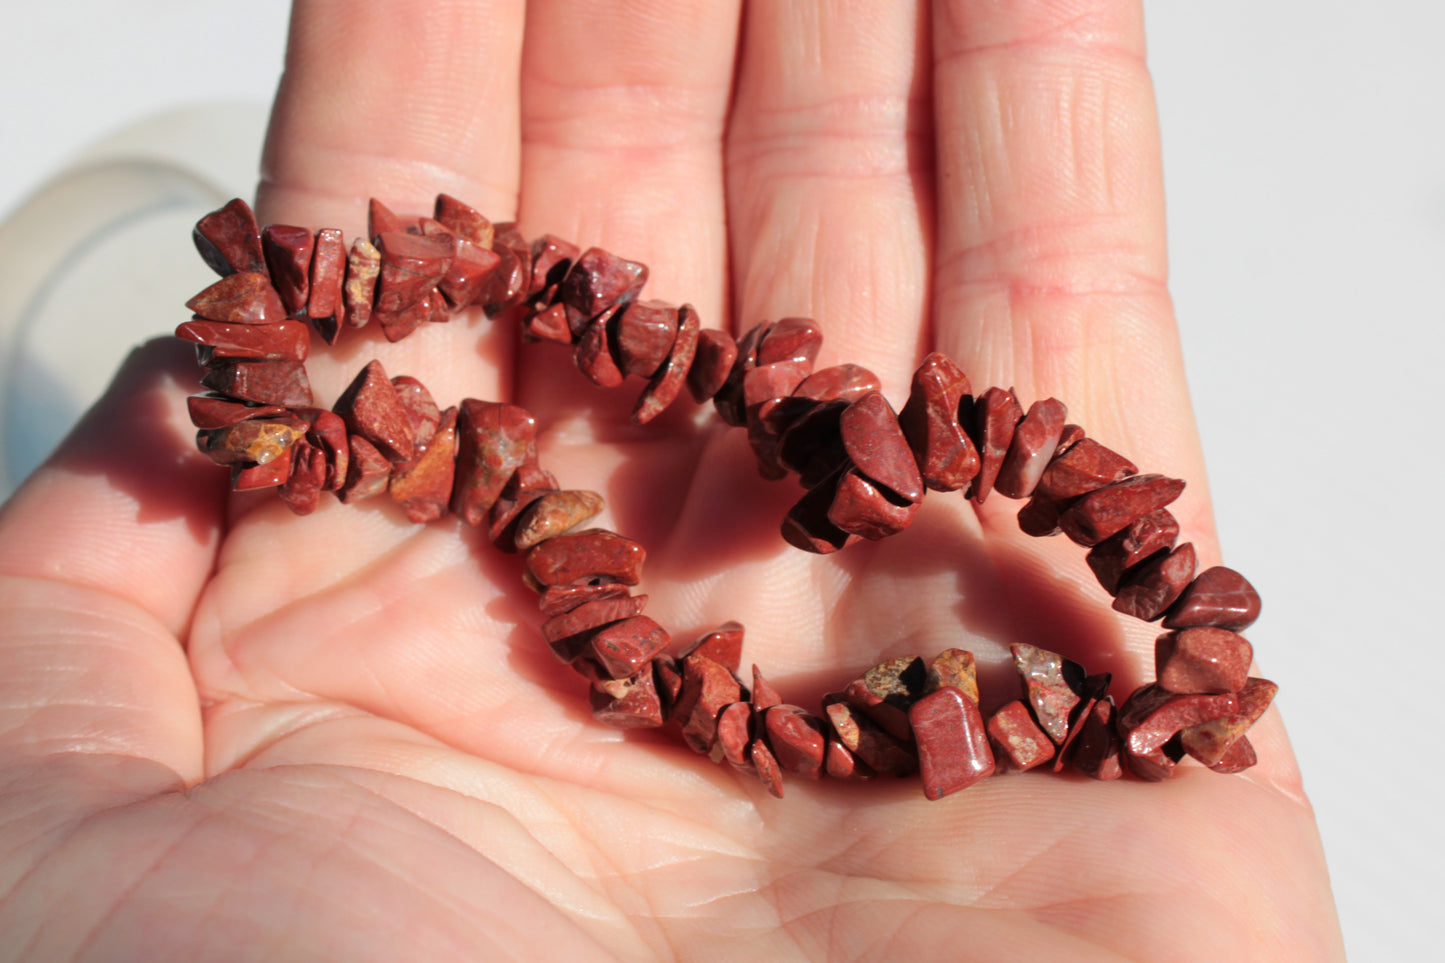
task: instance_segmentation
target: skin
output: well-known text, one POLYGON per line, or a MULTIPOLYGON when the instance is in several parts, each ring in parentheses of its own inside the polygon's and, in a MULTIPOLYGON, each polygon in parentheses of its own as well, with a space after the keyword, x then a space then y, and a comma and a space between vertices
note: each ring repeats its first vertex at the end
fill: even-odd
MULTIPOLYGON (((1251 733, 1262 763, 1233 778, 1186 765, 1164 784, 1032 774, 993 779, 935 804, 911 782, 788 785, 785 801, 657 733, 621 735, 590 720, 583 682, 546 654, 516 562, 452 520, 417 528, 381 501, 294 518, 272 497, 229 497, 223 473, 195 453, 182 402, 197 376, 188 350, 166 343, 138 351, 104 400, 0 514, 0 958, 657 959, 1339 959, 1342 953, 1320 842, 1280 720, 1273 709, 1251 733)), ((651 296, 695 304, 707 326, 795 315, 818 317, 826 336, 820 364, 863 361, 897 401, 926 350, 948 352, 982 387, 1011 384, 1024 401, 1056 395, 1091 435, 1149 469, 1190 480, 1176 512, 1206 566, 1220 559, 1167 289, 1158 135, 1137 2, 869 4, 644 2, 298 2, 258 198, 261 221, 363 229, 366 196, 419 213, 443 190, 494 216, 647 262, 651 296)), ((1114 675, 1116 697, 1151 677, 1154 628, 1115 617, 1073 544, 1022 537, 1009 500, 934 495, 904 535, 821 559, 785 547, 775 527, 798 489, 756 477, 743 438, 685 404, 644 430, 626 423, 634 391, 598 392, 571 370, 564 350, 519 344, 512 331, 470 317, 427 328, 398 346, 355 332, 308 362, 320 398, 331 399, 369 358, 422 379, 444 405, 466 396, 515 399, 539 416, 543 461, 567 487, 598 489, 610 502, 602 522, 646 543, 648 612, 685 639, 731 617, 747 625, 746 651, 790 701, 806 705, 881 658, 962 645, 978 655, 986 709, 1011 697, 1007 644, 1032 641, 1114 675)))

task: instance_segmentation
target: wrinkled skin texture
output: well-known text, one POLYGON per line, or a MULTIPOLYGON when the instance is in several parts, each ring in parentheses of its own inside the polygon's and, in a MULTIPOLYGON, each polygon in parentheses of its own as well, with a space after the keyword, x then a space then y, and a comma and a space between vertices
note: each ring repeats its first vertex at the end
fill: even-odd
MULTIPOLYGON (((655 734, 619 734, 591 722, 584 683, 547 655, 517 563, 453 521, 414 527, 385 499, 293 517, 271 495, 227 496, 225 475, 191 449, 183 399, 196 380, 188 346, 139 351, 106 399, 0 515, 0 958, 604 958, 1331 959, 1341 954, 1319 839, 1275 709, 1250 734, 1262 763, 1230 778, 1185 765, 1164 785, 1031 774, 995 778, 932 804, 912 781, 849 785, 788 781, 786 799, 655 734)), ((1219 558, 1166 287, 1158 139, 1136 2, 844 4, 824 18, 811 3, 643 2, 362 4, 299 2, 259 197, 260 221, 363 230, 367 195, 418 214, 443 190, 492 215, 647 263, 651 297, 695 303, 706 326, 810 314, 826 333, 819 365, 866 362, 901 405, 913 366, 931 348, 955 357, 977 387, 1011 384, 1025 402, 1056 395, 1092 436, 1151 470, 1191 480, 1176 513, 1206 566, 1219 558)), ((976 511, 955 495, 931 495, 907 533, 820 559, 785 547, 776 528, 797 488, 756 478, 742 433, 668 413, 644 430, 626 424, 634 391, 597 391, 550 345, 520 349, 515 331, 474 318, 428 327, 396 346, 354 331, 308 364, 319 398, 328 403, 370 357, 423 381, 443 405, 468 396, 519 402, 538 414, 542 459, 564 486, 602 491, 611 524, 648 545, 648 612, 682 640, 732 617, 747 625, 744 662, 758 662, 788 701, 805 705, 881 658, 960 645, 977 653, 985 702, 1013 699, 1008 643, 1047 643, 1128 691, 1151 672, 1154 630, 1113 614, 1073 544, 1022 537, 1001 495, 976 511)))

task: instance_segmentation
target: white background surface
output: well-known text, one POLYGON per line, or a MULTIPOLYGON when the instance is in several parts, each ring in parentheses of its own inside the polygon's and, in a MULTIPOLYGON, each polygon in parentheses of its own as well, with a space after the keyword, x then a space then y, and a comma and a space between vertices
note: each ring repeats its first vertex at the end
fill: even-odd
MULTIPOLYGON (((1445 361, 1445 56, 1445 4, 1398 1, 1365 5, 1298 0, 1199 4, 1154 0, 1147 3, 1150 50, 1163 124, 1174 290, 1227 560, 1261 587, 1267 614, 1253 632, 1266 673, 1283 685, 1280 698, 1320 820, 1352 960, 1439 959, 1442 841, 1436 745, 1441 632, 1424 615, 1442 602, 1436 484, 1443 475, 1435 374, 1445 361)), ((193 113, 182 131, 153 125, 110 147, 110 158, 160 149, 199 157, 230 137, 239 144, 207 169, 220 194, 250 193, 260 126, 281 65, 286 11, 280 0, 223 3, 218 0, 71 0, 7 10, 0 42, 0 218, 11 216, 29 193, 93 143, 164 111, 228 101, 242 107, 193 113), (195 117, 235 117, 229 133, 195 117)), ((72 359, 62 377, 93 393, 128 343, 174 326, 177 306, 206 279, 203 267, 135 281, 136 316, 83 334, 94 348, 93 372, 72 359)), ((196 199, 182 189, 149 224, 175 241, 175 256, 193 259, 184 224, 196 199)), ((1 331, 0 392, 42 367, 22 355, 14 331, 1 331)), ((70 318, 85 293, 54 284, 42 297, 51 315, 70 318)), ((115 257, 101 245, 86 256, 115 257)))

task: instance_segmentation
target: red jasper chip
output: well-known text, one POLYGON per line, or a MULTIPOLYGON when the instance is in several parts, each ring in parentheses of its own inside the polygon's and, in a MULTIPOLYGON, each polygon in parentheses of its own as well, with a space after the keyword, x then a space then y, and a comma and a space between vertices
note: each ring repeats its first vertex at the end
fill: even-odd
POLYGON ((1081 732, 1080 726, 1092 711, 1096 703, 1108 698, 1108 692, 1113 675, 1107 672, 1086 677, 1080 687, 1080 701, 1071 714, 1069 722, 1069 729, 1064 742, 1059 747, 1052 766, 1054 773, 1062 770, 1066 761, 1072 754, 1073 746, 1081 732))
POLYGON ((566 320, 565 311, 560 304, 554 304, 542 310, 529 314, 523 323, 524 340, 533 341, 547 341, 563 344, 572 344, 572 334, 566 320))
POLYGON ((1278 689, 1276 683, 1260 678, 1250 678, 1236 695, 1237 705, 1235 713, 1186 728, 1180 733, 1183 751, 1210 768, 1222 764, 1227 766, 1238 765, 1246 757, 1240 756, 1230 759, 1232 748, 1245 739, 1244 732, 1254 725, 1270 705, 1278 689))
POLYGON ((260 404, 293 407, 311 405, 312 395, 305 368, 301 362, 293 361, 263 362, 239 361, 211 366, 201 379, 201 384, 231 398, 260 404))
MULTIPOLYGON (((758 667, 755 663, 752 667, 753 684, 751 691, 751 703, 754 709, 760 711, 782 704, 782 699, 774 687, 763 676, 758 667)), ((733 625, 738 623, 727 623, 733 625)))
POLYGON ((802 550, 818 554, 830 554, 861 538, 838 528, 828 517, 841 473, 816 484, 792 506, 783 521, 780 529, 783 537, 788 543, 802 550))
POLYGON ((713 397, 722 387, 737 358, 738 345, 729 333, 716 329, 706 329, 699 332, 694 362, 685 375, 688 390, 694 401, 700 404, 713 397))
POLYGON ((384 233, 419 233, 420 229, 417 218, 399 216, 376 198, 370 198, 368 208, 368 236, 374 240, 384 233))
POLYGON ((349 453, 345 481, 339 489, 338 496, 343 503, 349 504, 378 495, 386 490, 391 470, 391 462, 368 439, 352 433, 348 438, 349 453))
POLYGON ((613 307, 606 310, 582 330, 576 341, 573 358, 576 367, 593 383, 602 388, 614 388, 623 384, 624 376, 613 357, 607 340, 607 327, 611 313, 617 309, 613 307))
POLYGON ((1074 498, 1122 480, 1137 473, 1137 467, 1129 460, 1091 439, 1081 438, 1054 457, 1045 469, 1035 491, 1044 496, 1057 499, 1074 498))
POLYGON ((342 233, 339 229, 325 228, 316 232, 310 274, 310 281, 306 312, 312 323, 328 344, 335 344, 341 328, 344 309, 343 291, 347 264, 347 253, 342 233))
POLYGON ((373 310, 376 285, 381 269, 381 252, 365 238, 356 238, 348 255, 343 293, 344 312, 347 323, 353 327, 362 328, 369 322, 373 310))
POLYGON ((1146 474, 1129 477, 1079 497, 1060 517, 1060 527, 1076 543, 1086 546, 1093 546, 1128 527, 1131 523, 1173 502, 1185 488, 1184 481, 1157 474, 1146 474))
POLYGON ((391 318, 399 321, 418 305, 426 300, 428 315, 430 311, 429 296, 446 273, 455 255, 455 238, 446 234, 419 235, 387 231, 376 235, 376 243, 381 255, 381 267, 372 313, 385 326, 391 318))
POLYGON ((580 249, 569 241, 547 234, 534 241, 531 247, 531 273, 528 289, 529 297, 551 289, 555 291, 563 280, 580 253, 580 249))
POLYGON ((911 738, 907 715, 908 709, 923 693, 927 680, 927 672, 922 659, 916 656, 903 656, 882 662, 867 670, 861 678, 853 681, 844 689, 843 698, 898 739, 906 741, 911 738))
POLYGON ((539 596, 539 610, 549 618, 564 614, 592 601, 629 597, 630 589, 627 585, 611 584, 586 584, 548 587, 539 596))
POLYGON ((1161 617, 1194 577, 1197 561, 1192 543, 1184 543, 1166 555, 1162 553, 1142 563, 1126 575, 1113 603, 1113 609, 1144 621, 1152 621, 1161 617))
POLYGON ((1112 699, 1106 697, 1094 704, 1086 715, 1082 716, 1078 723, 1079 734, 1072 744, 1068 760, 1075 769, 1095 779, 1108 780, 1120 778, 1123 773, 1120 760, 1121 740, 1115 725, 1115 707, 1112 699))
POLYGON ((291 472, 292 462, 290 458, 280 458, 263 465, 254 465, 247 467, 240 465, 232 465, 232 489, 237 492, 243 492, 275 487, 285 484, 291 472))
POLYGON ((620 729, 653 728, 661 726, 664 721, 663 705, 655 687, 652 671, 643 671, 629 678, 617 680, 597 680, 592 683, 590 700, 593 717, 605 725, 620 729))
POLYGON ((440 409, 428 389, 416 378, 404 375, 391 378, 392 385, 396 390, 398 399, 407 416, 415 446, 419 450, 429 445, 436 433, 442 417, 440 409))
POLYGON ((272 405, 256 406, 215 394, 190 395, 187 400, 188 409, 193 425, 202 429, 220 428, 253 418, 267 418, 288 413, 288 408, 272 405))
POLYGON ((793 391, 793 397, 821 401, 832 401, 839 400, 851 402, 870 392, 881 390, 881 383, 875 374, 862 366, 850 363, 828 367, 809 374, 793 391))
POLYGON ((863 763, 845 746, 836 737, 828 738, 825 759, 825 771, 830 778, 843 779, 871 779, 875 774, 868 766, 863 763))
POLYGON ((388 377, 379 361, 373 360, 362 369, 336 402, 334 410, 343 420, 351 434, 364 437, 392 462, 408 463, 416 455, 416 440, 410 414, 394 384, 388 377))
POLYGON ((230 323, 196 320, 180 324, 174 333, 177 338, 201 345, 208 349, 204 363, 220 360, 243 359, 269 361, 305 361, 309 353, 310 335, 305 325, 297 321, 284 321, 270 324, 230 323))
POLYGON ((1017 515, 1017 522, 1021 531, 1032 537, 1047 537, 1060 533, 1059 516, 1071 503, 1072 499, 1056 500, 1041 495, 1036 489, 1034 494, 1017 515))
POLYGON ((938 491, 954 491, 962 488, 974 478, 979 469, 978 453, 959 420, 960 401, 972 391, 967 376, 958 365, 941 353, 929 354, 913 375, 909 399, 899 414, 899 422, 913 454, 926 487, 938 491))
POLYGON ((744 634, 744 627, 736 621, 728 621, 697 638, 678 656, 681 660, 693 655, 701 655, 723 666, 735 674, 739 672, 741 664, 741 656, 744 634))
POLYGON ((759 366, 785 361, 801 362, 811 369, 821 347, 822 335, 811 318, 787 317, 773 324, 758 342, 756 362, 759 366))
POLYGON ((488 512, 488 537, 498 550, 509 553, 518 552, 516 541, 517 526, 526 510, 536 501, 558 489, 551 488, 536 488, 522 484, 519 480, 520 472, 510 479, 488 512))
POLYGON ((1085 430, 1077 424, 1065 424, 1059 443, 1056 449, 1056 457, 1060 456, 1066 452, 1085 437, 1085 430))
POLYGON ((979 698, 975 658, 971 652, 958 648, 948 648, 939 653, 930 664, 923 685, 923 692, 927 694, 944 687, 954 687, 977 703, 979 698))
POLYGON ((1067 413, 1066 407, 1056 399, 1048 398, 1034 403, 1020 422, 1016 425, 1012 439, 994 484, 995 490, 1009 498, 1025 498, 1032 494, 1047 466, 1053 458, 1061 436, 1067 413))
POLYGON ((1145 560, 1172 547, 1179 533, 1179 523, 1169 511, 1160 509, 1142 517, 1114 535, 1093 547, 1086 555, 1086 561, 1104 589, 1112 595, 1116 593, 1126 574, 1145 560))
POLYGON ((634 423, 643 424, 649 422, 669 406, 680 393, 694 360, 700 333, 700 321, 696 311, 689 303, 678 308, 679 327, 667 359, 653 374, 648 386, 639 396, 631 416, 634 423))
POLYGON ((260 238, 260 232, 254 213, 245 201, 238 198, 231 201, 222 208, 203 217, 196 225, 193 232, 193 240, 198 251, 207 264, 218 274, 224 276, 239 272, 266 274, 266 266, 260 238))
POLYGON ((883 492, 852 469, 842 474, 828 510, 828 520, 840 530, 872 540, 878 540, 898 533, 910 524, 917 509, 917 503, 897 504, 887 498, 883 492))
POLYGON ((783 477, 786 472, 777 459, 780 438, 775 421, 766 415, 788 397, 810 370, 806 361, 785 360, 767 364, 760 364, 747 371, 743 379, 743 400, 749 441, 757 460, 760 473, 766 478, 775 479, 783 477))
POLYGON ((1163 634, 1156 641, 1155 661, 1158 686, 1172 692, 1182 694, 1205 694, 1235 692, 1245 685, 1253 656, 1252 645, 1243 637, 1227 629, 1199 627, 1163 634))
POLYGON ((1238 711, 1238 701, 1233 694, 1203 695, 1182 695, 1171 693, 1154 683, 1135 690, 1120 710, 1118 725, 1123 741, 1124 763, 1136 776, 1149 781, 1157 781, 1170 777, 1174 765, 1182 755, 1182 750, 1168 744, 1184 729, 1233 715, 1238 711))
POLYGON ((695 655, 682 661, 682 685, 674 706, 673 715, 681 723, 683 739, 695 752, 707 754, 714 743, 718 716, 726 706, 742 700, 742 688, 733 675, 723 666, 703 656, 695 655))
POLYGON ((1011 648, 1017 669, 1024 682, 1028 701, 1040 726, 1058 746, 1064 744, 1068 733, 1071 714, 1079 703, 1085 677, 1082 666, 1053 652, 1024 644, 1013 644, 1011 648))
POLYGON ((823 720, 799 707, 788 705, 779 705, 767 709, 763 716, 763 724, 769 746, 781 769, 813 779, 822 777, 825 760, 828 730, 823 720))
POLYGON ((492 246, 494 231, 492 223, 472 207, 450 195, 438 194, 435 203, 433 218, 459 237, 465 239, 480 248, 490 250, 492 246))
POLYGON ((637 585, 646 554, 642 545, 616 533, 600 529, 591 529, 580 532, 561 535, 545 541, 529 550, 525 558, 526 572, 537 585, 546 586, 575 584, 594 579, 637 585))
POLYGON ((565 308, 574 337, 579 336, 584 326, 610 307, 631 302, 644 286, 648 273, 646 266, 640 263, 626 260, 599 248, 594 247, 586 250, 577 258, 559 286, 557 299, 565 308))
POLYGON ((511 225, 498 225, 492 249, 500 258, 498 266, 491 274, 474 302, 483 305, 487 313, 492 316, 517 305, 525 298, 531 281, 531 250, 511 225))
POLYGON ((591 637, 595 630, 641 614, 646 604, 648 596, 621 595, 595 598, 549 619, 542 626, 542 635, 554 654, 564 663, 571 664, 584 655, 589 655, 591 637))
POLYGON ((438 288, 451 310, 461 310, 477 301, 490 278, 500 267, 501 257, 490 249, 479 247, 468 240, 458 238, 456 242, 455 254, 446 271, 438 283, 438 288))
POLYGON ((304 435, 305 425, 293 417, 280 419, 250 419, 226 427, 200 431, 197 438, 198 448, 216 463, 223 465, 246 464, 264 465, 290 453, 291 446, 304 435))
POLYGON ((677 307, 658 300, 641 300, 627 305, 612 317, 612 342, 615 346, 618 364, 624 373, 650 378, 669 356, 677 336, 679 321, 677 307))
POLYGON ((754 707, 747 702, 735 702, 724 708, 719 714, 717 724, 717 743, 725 760, 737 770, 749 772, 753 770, 749 749, 756 736, 754 722, 754 707))
POLYGON ((1211 771, 1227 774, 1236 774, 1250 768, 1257 763, 1257 756, 1252 745, 1247 737, 1242 736, 1234 742, 1218 761, 1208 766, 1211 771))
POLYGON ((307 441, 323 453, 327 469, 322 490, 333 491, 342 487, 347 476, 350 449, 344 421, 329 409, 308 407, 294 410, 294 414, 308 423, 307 441))
POLYGON ((981 505, 992 490, 1012 440, 1016 425, 1025 413, 1011 391, 992 386, 980 396, 975 403, 970 434, 980 458, 979 470, 968 491, 968 497, 981 505))
POLYGON ((310 514, 317 507, 327 471, 326 457, 324 452, 302 438, 293 447, 293 465, 288 479, 281 487, 279 495, 283 503, 296 515, 303 516, 310 514))
POLYGON ((671 639, 664 628, 648 616, 636 615, 605 627, 592 634, 589 643, 590 654, 608 675, 614 679, 631 677, 639 673, 655 655, 667 647, 671 639))
POLYGON ((745 333, 737 343, 734 363, 722 385, 713 395, 714 406, 722 420, 730 426, 743 426, 746 422, 746 413, 743 398, 743 380, 747 372, 756 366, 757 345, 770 326, 770 322, 761 322, 745 333))
POLYGON ((917 768, 917 756, 905 741, 895 738, 860 711, 844 701, 826 703, 824 708, 832 728, 840 743, 873 772, 906 776, 917 768))
POLYGON ((453 490, 455 467, 457 409, 453 406, 442 413, 440 422, 432 438, 411 464, 396 471, 390 482, 390 495, 401 507, 409 520, 415 523, 425 523, 443 517, 447 512, 453 490))
POLYGON ((963 789, 995 772, 995 761, 989 745, 986 728, 976 703, 957 690, 947 686, 918 700, 908 711, 917 747, 920 773, 925 795, 929 800, 936 800, 963 789))
POLYGON ((261 235, 263 253, 275 288, 287 311, 293 315, 304 313, 309 295, 309 276, 315 240, 311 232, 304 228, 286 225, 269 225, 262 230, 261 235))
POLYGON ((749 758, 759 779, 771 795, 777 798, 783 798, 782 773, 780 766, 765 742, 758 738, 751 744, 749 758))
POLYGON ((201 319, 230 324, 268 324, 287 320, 287 312, 266 273, 240 272, 231 274, 214 283, 186 302, 186 306, 201 319))
POLYGON ((988 721, 987 730, 990 741, 1001 768, 1011 771, 1025 771, 1049 762, 1055 755, 1055 744, 1035 723, 1027 706, 1017 699, 998 710, 988 721))
POLYGON ((529 504, 517 520, 513 541, 517 551, 524 551, 548 539, 561 534, 594 517, 601 512, 605 504, 601 495, 593 491, 575 490, 548 492, 529 504))
POLYGON ((1261 606, 1260 596, 1244 576, 1232 569, 1222 566, 1214 566, 1201 573, 1187 586, 1168 612, 1163 624, 1169 628, 1187 628, 1211 626, 1241 632, 1259 617, 1261 606))
MULTIPOLYGON (((813 404, 803 413, 791 419, 790 423, 780 434, 777 452, 777 462, 788 470, 796 472, 804 486, 810 488, 817 486, 843 468, 849 459, 841 437, 841 416, 848 404, 845 400, 813 404)), ((781 410, 794 399, 789 399, 779 406, 781 410)))
POLYGON ((458 444, 456 486, 453 493, 452 510, 470 526, 480 525, 512 476, 526 459, 535 442, 536 426, 534 417, 522 408, 502 403, 465 399, 460 406, 458 421, 458 444))
POLYGON ((840 415, 840 430, 844 449, 860 473, 904 502, 919 502, 924 494, 922 479, 910 448, 891 407, 880 392, 868 392, 853 402, 840 415))

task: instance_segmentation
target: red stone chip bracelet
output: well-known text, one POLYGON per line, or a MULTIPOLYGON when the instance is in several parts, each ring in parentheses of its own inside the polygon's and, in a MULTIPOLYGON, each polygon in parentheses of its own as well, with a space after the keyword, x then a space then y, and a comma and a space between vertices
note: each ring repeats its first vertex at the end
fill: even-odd
POLYGON ((780 797, 783 773, 850 778, 920 773, 927 798, 939 799, 997 771, 1068 767, 1095 778, 1166 779, 1186 753, 1216 772, 1239 772, 1257 761, 1245 732, 1269 706, 1276 684, 1247 676, 1253 649, 1239 633, 1259 616, 1260 598, 1247 580, 1227 567, 1196 572, 1195 554, 1167 507, 1185 487, 1183 481, 1147 473, 1066 422, 1065 405, 1050 397, 1024 408, 1012 392, 995 386, 975 396, 963 371, 943 354, 930 354, 914 374, 908 402, 895 414, 871 371, 850 363, 814 371, 822 336, 812 321, 796 317, 757 325, 736 341, 723 330, 702 328, 693 308, 641 298, 646 266, 548 235, 528 244, 511 224, 493 224, 469 206, 442 194, 431 217, 399 217, 372 200, 368 234, 346 246, 339 230, 258 225, 247 203, 236 199, 196 224, 194 243, 221 279, 187 302, 195 316, 175 333, 196 345, 208 392, 188 399, 201 451, 230 470, 236 491, 275 487, 289 509, 304 516, 330 491, 346 503, 388 494, 414 522, 426 523, 450 512, 485 530, 498 549, 523 553, 525 582, 539 593, 543 638, 556 656, 588 680, 594 717, 617 728, 677 726, 689 747, 755 776, 780 797), (533 415, 515 405, 470 399, 442 411, 421 382, 368 363, 330 410, 314 406, 305 368, 312 328, 331 344, 344 328, 376 323, 392 342, 470 306, 518 321, 527 339, 570 344, 578 370, 599 386, 616 387, 629 375, 649 379, 632 413, 638 424, 652 420, 686 388, 696 402, 711 400, 726 423, 744 428, 765 477, 797 474, 806 491, 781 523, 786 541, 809 552, 831 553, 861 538, 880 539, 907 528, 927 489, 1025 500, 1018 523, 1031 536, 1063 534, 1088 549, 1086 560, 1120 612, 1164 625, 1156 646, 1157 682, 1138 688, 1116 709, 1108 676, 1031 645, 1012 646, 1023 697, 982 718, 973 656, 965 650, 887 660, 823 699, 821 715, 784 702, 755 666, 740 679, 743 626, 728 622, 672 655, 670 633, 643 612, 646 595, 633 595, 646 553, 640 544, 610 530, 577 528, 603 509, 599 494, 564 490, 538 462, 533 415))

